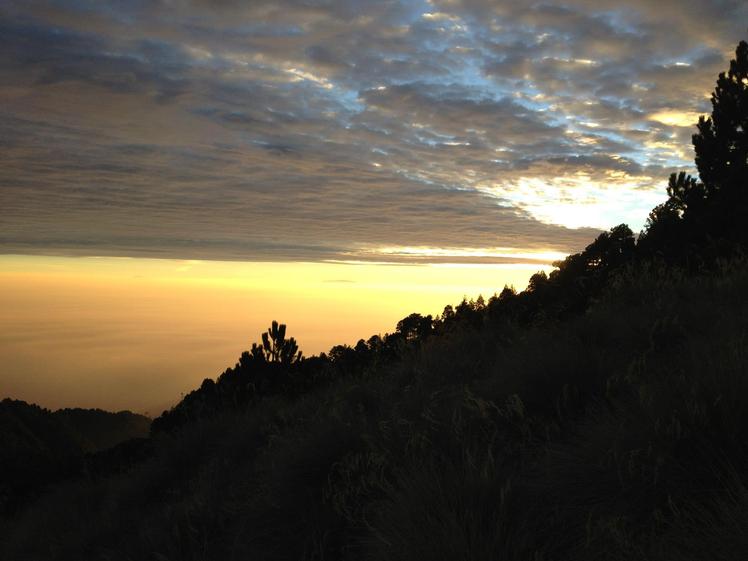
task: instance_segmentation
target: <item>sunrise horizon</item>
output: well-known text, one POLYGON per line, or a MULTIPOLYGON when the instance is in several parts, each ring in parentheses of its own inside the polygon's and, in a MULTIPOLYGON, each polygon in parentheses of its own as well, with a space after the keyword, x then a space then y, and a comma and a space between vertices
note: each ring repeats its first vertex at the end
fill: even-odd
POLYGON ((744 559, 748 544, 748 6, 746 0, 134 0, 4 0, 0 2, 0 559, 23 561, 225 561, 238 559, 368 561, 707 561, 744 559))
POLYGON ((665 201, 668 174, 693 168, 690 137, 700 116, 709 113, 712 77, 730 58, 730 44, 741 35, 739 4, 728 10, 695 3, 687 17, 677 4, 593 7, 576 0, 565 5, 510 5, 429 1, 360 6, 298 6, 189 3, 175 13, 159 3, 149 7, 7 2, 0 10, 2 162, 0 169, 0 309, 0 361, 5 364, 0 392, 52 407, 75 404, 144 410, 175 401, 191 387, 229 367, 273 318, 287 323, 308 355, 392 330, 404 314, 439 314, 447 304, 500 292, 506 283, 523 291, 531 275, 585 248, 598 234, 624 222, 636 233, 646 228, 648 211, 665 201), (49 338, 65 335, 67 347, 55 378, 32 349, 59 350, 49 338), (175 305, 170 289, 183 293, 180 307, 194 311, 175 328, 168 319, 175 305), (210 320, 225 342, 199 343, 200 325, 210 320), (319 296, 330 302, 329 319, 314 305, 319 296), (137 290, 158 292, 143 309, 137 290), (97 373, 103 360, 111 372, 103 377, 97 373), (210 308, 223 309, 220 322, 210 308), (151 346, 159 341, 162 357, 151 346))
POLYGON ((328 352, 335 345, 355 345, 358 340, 393 332, 398 321, 411 313, 438 316, 447 305, 456 306, 464 299, 491 298, 507 285, 523 291, 532 273, 553 270, 551 263, 564 255, 541 251, 537 259, 519 263, 471 262, 255 262, 133 257, 0 255, 0 289, 6 312, 0 319, 0 347, 4 361, 4 395, 54 409, 70 407, 99 408, 112 411, 127 410, 156 417, 206 378, 213 378, 234 364, 274 319, 286 323, 306 356, 328 352), (55 379, 48 379, 45 357, 55 356, 55 379), (128 345, 116 344, 126 338, 128 345))

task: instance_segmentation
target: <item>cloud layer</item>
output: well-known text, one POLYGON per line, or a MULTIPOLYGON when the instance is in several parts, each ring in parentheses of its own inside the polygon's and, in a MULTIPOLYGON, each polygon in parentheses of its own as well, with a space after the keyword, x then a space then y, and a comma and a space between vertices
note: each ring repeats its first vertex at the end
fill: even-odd
POLYGON ((461 260, 516 261, 529 252, 573 252, 589 242, 595 231, 625 221, 640 228, 648 210, 662 198, 664 180, 671 171, 691 168, 690 138, 697 115, 709 111, 708 93, 741 36, 748 11, 743 2, 724 0, 513 2, 455 0, 362 2, 353 0, 248 2, 232 1, 24 1, 0 6, 0 252, 50 253, 256 260, 461 260))

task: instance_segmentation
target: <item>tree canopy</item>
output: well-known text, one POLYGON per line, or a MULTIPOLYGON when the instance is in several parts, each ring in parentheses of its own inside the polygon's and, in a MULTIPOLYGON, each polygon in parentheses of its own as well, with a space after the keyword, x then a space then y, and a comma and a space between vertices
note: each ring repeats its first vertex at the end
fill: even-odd
POLYGON ((298 345, 293 337, 285 339, 286 325, 273 320, 271 326, 266 332, 261 335, 262 345, 253 344, 251 352, 254 357, 259 360, 272 363, 278 363, 286 365, 300 361, 302 357, 302 353, 298 349, 298 345))
POLYGON ((712 112, 710 117, 700 116, 697 133, 692 137, 695 154, 695 163, 699 175, 698 179, 682 172, 670 176, 667 192, 668 200, 651 211, 641 239, 642 250, 650 254, 656 253, 672 261, 687 261, 692 258, 693 248, 699 247, 698 263, 721 256, 738 248, 744 249, 748 236, 743 223, 748 213, 748 43, 741 41, 727 72, 720 73, 715 89, 711 97, 712 112), (711 253, 705 248, 711 245, 711 253))

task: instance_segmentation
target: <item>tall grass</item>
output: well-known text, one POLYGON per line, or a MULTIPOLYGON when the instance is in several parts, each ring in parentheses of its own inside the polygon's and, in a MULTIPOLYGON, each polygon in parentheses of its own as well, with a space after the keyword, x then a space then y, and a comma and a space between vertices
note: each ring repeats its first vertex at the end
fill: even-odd
POLYGON ((261 401, 253 410, 195 423, 175 435, 158 437, 155 456, 124 474, 67 485, 32 506, 3 532, 2 558, 143 560, 306 559, 436 560, 737 559, 747 550, 748 386, 745 338, 748 328, 748 265, 742 261, 727 263, 719 275, 693 278, 651 266, 626 269, 585 316, 517 331, 505 323, 496 328, 454 330, 428 339, 395 364, 380 364, 295 401, 278 398, 261 401))

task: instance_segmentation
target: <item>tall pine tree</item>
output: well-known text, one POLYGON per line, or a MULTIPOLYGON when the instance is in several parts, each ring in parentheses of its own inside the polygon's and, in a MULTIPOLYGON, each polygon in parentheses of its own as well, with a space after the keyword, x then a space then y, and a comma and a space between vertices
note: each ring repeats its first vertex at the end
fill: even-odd
POLYGON ((700 117, 698 131, 692 138, 695 151, 695 161, 700 181, 683 173, 671 175, 668 187, 669 200, 655 208, 650 215, 645 230, 639 240, 639 248, 643 255, 657 254, 673 262, 710 263, 717 257, 729 254, 738 246, 745 249, 748 243, 748 130, 748 43, 741 41, 737 47, 735 59, 731 60, 729 70, 720 74, 711 98, 712 112, 710 117, 700 117))
POLYGON ((701 179, 710 195, 718 191, 731 193, 745 190, 748 173, 748 43, 741 41, 736 50, 736 58, 730 62, 729 72, 719 74, 716 88, 711 98, 713 110, 710 118, 701 117, 698 124, 698 133, 693 136, 693 142, 696 154, 696 164, 701 179))
POLYGON ((708 203, 707 224, 713 236, 725 237, 733 241, 744 242, 748 240, 744 223, 747 217, 748 204, 748 43, 741 41, 737 47, 735 59, 731 60, 728 72, 720 74, 711 99, 713 110, 710 118, 701 117, 698 124, 698 133, 692 137, 696 155, 695 161, 708 203))

